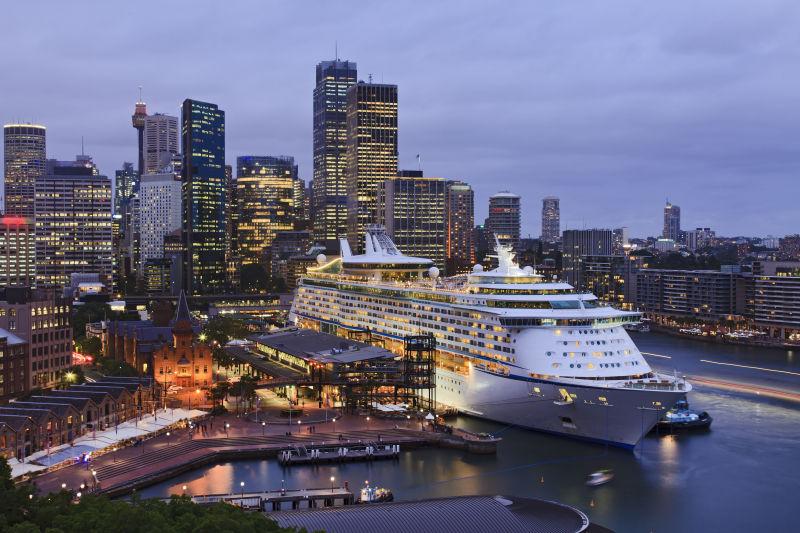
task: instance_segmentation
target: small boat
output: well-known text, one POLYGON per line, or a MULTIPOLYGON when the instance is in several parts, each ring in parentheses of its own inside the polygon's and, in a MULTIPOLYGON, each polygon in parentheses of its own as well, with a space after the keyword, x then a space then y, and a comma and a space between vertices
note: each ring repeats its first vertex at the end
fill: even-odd
POLYGON ((360 503, 380 503, 393 501, 393 494, 391 490, 378 487, 372 487, 368 485, 361 489, 360 497, 358 501, 360 503))
POLYGON ((589 475, 586 481, 586 486, 599 486, 607 483, 611 481, 614 477, 613 471, 609 469, 602 469, 604 470, 599 470, 589 475))
POLYGON ((672 409, 668 410, 664 418, 658 422, 659 428, 674 429, 680 428, 683 429, 708 429, 714 419, 705 411, 700 412, 690 409, 688 401, 680 399, 672 409))

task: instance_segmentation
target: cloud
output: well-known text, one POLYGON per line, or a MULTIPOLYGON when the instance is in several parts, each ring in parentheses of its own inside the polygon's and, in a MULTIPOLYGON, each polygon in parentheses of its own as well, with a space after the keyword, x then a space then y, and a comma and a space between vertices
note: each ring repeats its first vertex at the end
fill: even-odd
POLYGON ((399 84, 401 165, 415 166, 418 152, 428 174, 467 180, 477 189, 477 221, 486 215, 487 196, 504 187, 523 195, 524 233, 538 235, 541 197, 560 195, 563 221, 571 226, 630 227, 634 235, 658 234, 665 197, 682 207, 685 228, 710 225, 722 234, 782 234, 800 230, 796 207, 800 147, 797 109, 800 6, 790 0, 755 2, 720 0, 662 5, 632 1, 444 2, 157 2, 143 0, 134 3, 72 2, 13 3, 5 7, 0 29, 0 68, 1 120, 28 119, 48 124, 48 151, 52 157, 67 158, 78 152, 81 136, 106 175, 135 158, 135 133, 129 122, 138 85, 142 85, 149 110, 178 114, 181 100, 189 97, 213 101, 226 111, 228 162, 243 154, 288 154, 296 157, 302 177, 311 177, 311 97, 316 62, 331 58, 337 41, 340 57, 358 61, 360 77, 399 84))

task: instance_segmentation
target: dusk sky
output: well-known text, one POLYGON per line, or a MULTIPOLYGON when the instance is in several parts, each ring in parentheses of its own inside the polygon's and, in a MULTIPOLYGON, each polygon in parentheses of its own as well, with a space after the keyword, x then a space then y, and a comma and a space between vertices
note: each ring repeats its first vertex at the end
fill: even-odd
POLYGON ((312 95, 316 62, 332 59, 337 41, 340 58, 357 61, 360 78, 399 85, 400 168, 415 168, 419 152, 425 174, 468 181, 476 190, 476 221, 483 221, 489 194, 505 188, 523 196, 523 235, 539 235, 542 196, 560 196, 563 228, 628 226, 633 237, 660 234, 665 198, 682 207, 684 229, 708 225, 723 235, 782 235, 800 231, 800 31, 800 4, 796 0, 649 2, 636 1, 410 2, 373 2, 141 1, 5 2, 0 20, 0 121, 30 121, 47 125, 48 157, 68 159, 81 151, 81 139, 106 176, 136 157, 136 136, 129 119, 141 84, 148 111, 179 115, 179 103, 188 97, 216 103, 226 112, 227 160, 232 165, 238 155, 292 155, 298 160, 301 178, 312 176, 312 95))

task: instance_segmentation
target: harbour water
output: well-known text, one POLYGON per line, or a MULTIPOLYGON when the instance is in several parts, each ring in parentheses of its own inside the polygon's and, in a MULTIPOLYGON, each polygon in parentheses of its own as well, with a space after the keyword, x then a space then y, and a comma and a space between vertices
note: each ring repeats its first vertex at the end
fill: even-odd
MULTIPOLYGON (((560 438, 464 417, 455 423, 474 431, 486 431, 504 437, 496 456, 478 456, 445 449, 424 449, 403 453, 398 461, 283 468, 274 460, 251 460, 225 463, 197 470, 140 491, 143 497, 162 497, 175 493, 203 494, 239 491, 242 480, 247 491, 281 488, 282 479, 287 488, 325 487, 333 475, 337 485, 347 480, 352 488, 359 488, 365 481, 392 489, 399 500, 470 494, 500 494, 538 497, 556 500, 581 508, 596 522, 621 532, 727 531, 783 531, 795 529, 798 520, 793 505, 800 476, 800 403, 737 391, 735 386, 722 388, 697 385, 689 398, 693 408, 709 411, 715 419, 710 432, 647 437, 634 452, 560 438), (587 474, 601 468, 612 468, 617 476, 610 484, 591 489, 584 484, 587 474)), ((651 353, 647 361, 660 370, 721 381, 734 382, 800 393, 800 354, 791 351, 711 344, 652 333, 634 336, 642 352, 651 353)))

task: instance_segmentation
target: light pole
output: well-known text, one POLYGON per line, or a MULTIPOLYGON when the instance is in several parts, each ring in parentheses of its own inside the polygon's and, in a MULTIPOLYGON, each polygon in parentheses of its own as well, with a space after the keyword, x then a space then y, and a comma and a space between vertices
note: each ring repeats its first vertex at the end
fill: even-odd
POLYGON ((334 490, 334 485, 335 477, 333 476, 330 477, 331 487, 331 491, 333 494, 334 490))
POLYGON ((243 481, 240 482, 241 493, 242 497, 241 506, 244 507, 244 500, 243 502, 244 494, 244 490, 245 482, 243 481))
POLYGON ((266 435, 265 434, 265 432, 266 422, 264 421, 261 422, 262 430, 262 436, 266 435))
POLYGON ((170 445, 170 441, 169 436, 170 438, 170 432, 166 432, 167 442, 168 444, 168 448, 170 445))
POLYGON ((187 485, 184 484, 182 487, 184 497, 186 495, 187 487, 188 489, 187 485))
POLYGON ((226 438, 228 437, 228 432, 230 425, 230 424, 226 422, 225 424, 225 428, 226 438))

